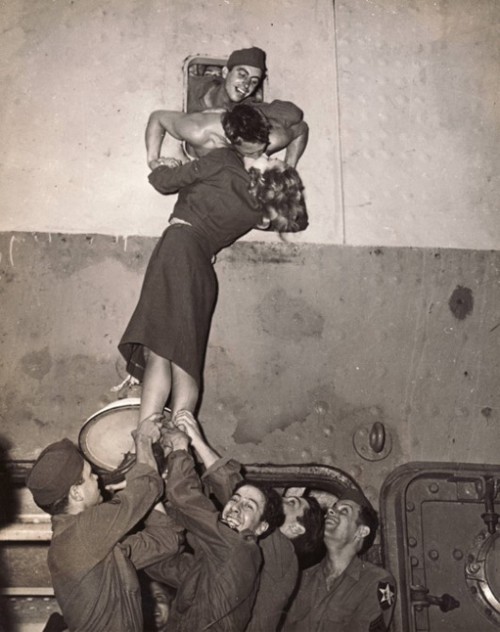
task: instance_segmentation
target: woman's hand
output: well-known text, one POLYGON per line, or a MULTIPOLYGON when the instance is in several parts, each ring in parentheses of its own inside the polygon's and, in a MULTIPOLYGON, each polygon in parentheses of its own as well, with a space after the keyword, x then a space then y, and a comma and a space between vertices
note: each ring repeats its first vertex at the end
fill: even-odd
POLYGON ((181 166, 182 162, 178 159, 170 157, 160 157, 147 162, 151 170, 155 169, 159 166, 166 166, 170 168, 175 168, 181 166))

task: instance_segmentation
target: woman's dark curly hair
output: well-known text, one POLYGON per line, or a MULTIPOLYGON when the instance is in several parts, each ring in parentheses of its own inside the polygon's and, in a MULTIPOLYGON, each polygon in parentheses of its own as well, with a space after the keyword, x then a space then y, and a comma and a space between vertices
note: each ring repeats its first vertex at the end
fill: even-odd
POLYGON ((264 215, 270 222, 269 229, 279 232, 298 232, 304 230, 308 225, 308 218, 304 195, 304 186, 296 169, 280 162, 263 172, 253 167, 249 169, 250 183, 249 187, 250 193, 254 196, 264 215))

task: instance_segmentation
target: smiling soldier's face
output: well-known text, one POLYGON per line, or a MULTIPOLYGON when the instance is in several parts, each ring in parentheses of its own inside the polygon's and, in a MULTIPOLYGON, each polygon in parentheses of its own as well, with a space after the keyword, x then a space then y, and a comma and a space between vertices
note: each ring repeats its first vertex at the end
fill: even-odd
POLYGON ((245 65, 236 65, 230 71, 224 66, 222 74, 225 80, 225 89, 231 101, 237 103, 250 96, 255 92, 260 83, 263 73, 261 69, 256 67, 245 65))
POLYGON ((222 513, 222 521, 231 528, 239 532, 249 530, 258 535, 264 532, 267 527, 267 523, 261 521, 265 506, 266 500, 262 492, 257 488, 250 485, 244 485, 239 487, 225 506, 222 513))

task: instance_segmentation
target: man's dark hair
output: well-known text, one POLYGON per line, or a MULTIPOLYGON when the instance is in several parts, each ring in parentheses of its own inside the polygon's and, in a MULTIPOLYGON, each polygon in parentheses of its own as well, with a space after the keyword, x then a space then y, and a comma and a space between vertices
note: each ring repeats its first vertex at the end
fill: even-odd
POLYGON ((297 517, 297 522, 305 528, 305 532, 291 540, 295 550, 297 557, 300 561, 309 557, 317 551, 324 548, 323 542, 324 522, 324 511, 315 497, 304 497, 308 504, 308 506, 301 517, 297 517))
MULTIPOLYGON (((64 497, 53 502, 48 505, 38 505, 43 511, 51 515, 57 515, 66 513, 68 505, 69 499, 69 491, 64 497)), ((83 472, 82 475, 73 485, 80 485, 84 483, 83 472)))
POLYGON ((225 112, 221 119, 223 128, 226 136, 231 143, 238 144, 242 141, 256 143, 269 143, 269 134, 271 126, 266 117, 257 109, 245 104, 238 104, 230 111, 225 112))
POLYGON ((283 508, 282 498, 275 489, 268 485, 260 484, 245 480, 241 480, 234 488, 234 493, 243 486, 249 485, 258 489, 263 495, 265 499, 265 505, 260 520, 268 523, 268 528, 261 537, 266 537, 281 526, 285 520, 285 516, 283 508))
POLYGON ((363 540, 362 546, 358 552, 358 555, 363 555, 370 549, 374 542, 379 524, 378 515, 373 507, 366 505, 360 505, 359 514, 357 520, 357 525, 365 525, 369 527, 370 531, 368 535, 363 540))

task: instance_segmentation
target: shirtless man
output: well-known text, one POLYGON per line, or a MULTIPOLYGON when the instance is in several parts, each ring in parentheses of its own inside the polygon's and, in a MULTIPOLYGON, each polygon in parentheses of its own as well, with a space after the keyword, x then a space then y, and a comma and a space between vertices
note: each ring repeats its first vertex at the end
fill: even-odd
MULTIPOLYGON (((225 110, 218 109, 201 112, 187 113, 176 111, 159 110, 152 113, 149 118, 145 135, 148 165, 152 169, 163 162, 158 162, 165 134, 185 143, 185 152, 189 158, 195 159, 205 155, 213 149, 231 144, 225 133, 222 121, 225 110)), ((308 138, 308 127, 304 120, 302 111, 291 102, 276 100, 270 103, 252 103, 251 107, 258 109, 266 118, 271 126, 268 145, 265 151, 269 155, 285 149, 284 162, 295 168, 306 147, 308 138)))

